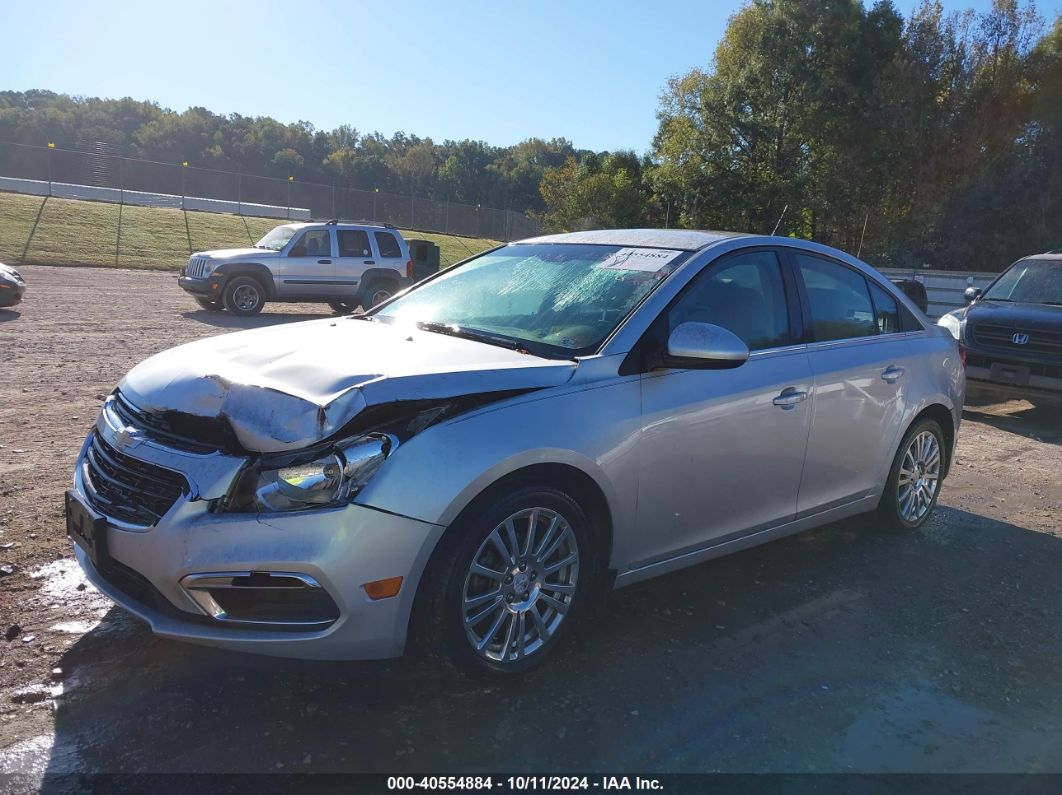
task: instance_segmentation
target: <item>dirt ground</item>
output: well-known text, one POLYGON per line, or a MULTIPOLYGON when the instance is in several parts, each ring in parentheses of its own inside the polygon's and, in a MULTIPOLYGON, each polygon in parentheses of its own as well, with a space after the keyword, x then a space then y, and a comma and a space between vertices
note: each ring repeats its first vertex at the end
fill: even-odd
POLYGON ((64 532, 61 495, 70 482, 74 458, 102 400, 124 373, 147 355, 190 339, 322 314, 320 305, 278 306, 251 320, 199 311, 167 273, 27 267, 28 297, 18 309, 0 312, 0 633, 0 737, 0 771, 17 774, 18 787, 34 789, 43 775, 77 772, 351 771, 404 772, 511 771, 1062 772, 1062 415, 1015 402, 967 410, 955 465, 934 518, 918 533, 889 534, 865 519, 842 522, 616 592, 552 663, 513 686, 456 682, 407 663, 309 663, 253 657, 159 640, 84 583, 64 532))

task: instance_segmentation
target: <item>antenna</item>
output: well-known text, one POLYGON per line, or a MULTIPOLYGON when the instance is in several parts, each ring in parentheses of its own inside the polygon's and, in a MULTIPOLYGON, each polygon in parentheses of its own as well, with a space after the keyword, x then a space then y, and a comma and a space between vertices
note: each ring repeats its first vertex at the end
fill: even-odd
POLYGON ((771 237, 775 235, 784 217, 788 208, 788 204, 786 204, 774 228, 771 233, 771 237))
POLYGON ((869 211, 865 217, 864 227, 863 228, 857 253, 857 258, 859 258, 864 240, 867 226, 869 218, 869 211))

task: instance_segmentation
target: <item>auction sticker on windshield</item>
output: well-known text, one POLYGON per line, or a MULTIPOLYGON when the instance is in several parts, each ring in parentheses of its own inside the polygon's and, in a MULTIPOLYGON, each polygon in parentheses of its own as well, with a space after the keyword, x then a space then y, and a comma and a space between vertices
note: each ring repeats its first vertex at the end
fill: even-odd
POLYGON ((662 270, 671 262, 684 252, 676 250, 649 248, 621 248, 594 266, 598 268, 632 271, 658 272, 662 270))

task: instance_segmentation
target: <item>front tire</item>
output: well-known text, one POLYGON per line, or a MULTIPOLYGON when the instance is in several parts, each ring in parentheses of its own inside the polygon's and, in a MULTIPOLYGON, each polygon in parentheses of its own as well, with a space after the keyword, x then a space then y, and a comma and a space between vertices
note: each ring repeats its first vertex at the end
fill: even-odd
POLYGON ((329 306, 335 314, 344 315, 353 314, 359 305, 356 301, 352 302, 329 302, 329 306))
POLYGON ((258 280, 251 277, 237 277, 229 282, 225 287, 223 297, 225 308, 234 315, 241 316, 252 316, 261 312, 265 304, 265 291, 262 285, 258 280))
POLYGON ((877 509, 878 516, 887 527, 903 530, 913 530, 922 526, 933 510, 938 500, 946 462, 946 451, 943 433, 938 423, 931 419, 923 419, 911 427, 905 435, 895 456, 887 483, 877 509))
POLYGON ((582 613, 590 596, 593 570, 590 523, 584 511, 567 493, 551 487, 527 486, 493 500, 453 528, 430 571, 424 627, 429 651, 440 647, 458 670, 477 677, 505 678, 525 672, 544 661, 582 613))

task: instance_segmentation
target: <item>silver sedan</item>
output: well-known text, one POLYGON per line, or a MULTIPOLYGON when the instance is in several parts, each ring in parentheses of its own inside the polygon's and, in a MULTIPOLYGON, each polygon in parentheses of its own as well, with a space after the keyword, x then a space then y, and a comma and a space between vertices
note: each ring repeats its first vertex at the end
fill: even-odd
POLYGON ((97 587, 166 637, 267 654, 338 659, 390 657, 413 647, 437 651, 466 672, 513 675, 541 662, 570 633, 596 590, 630 584, 846 517, 876 511, 882 526, 917 529, 934 508, 955 447, 965 384, 956 341, 875 270, 841 251, 789 238, 689 231, 617 230, 547 236, 502 246, 430 278, 363 315, 277 326, 194 342, 154 356, 133 369, 110 396, 82 449, 67 499, 68 527, 79 561, 97 587))

